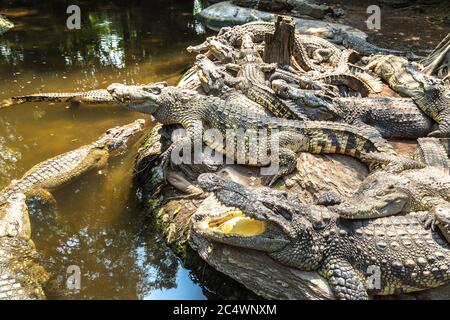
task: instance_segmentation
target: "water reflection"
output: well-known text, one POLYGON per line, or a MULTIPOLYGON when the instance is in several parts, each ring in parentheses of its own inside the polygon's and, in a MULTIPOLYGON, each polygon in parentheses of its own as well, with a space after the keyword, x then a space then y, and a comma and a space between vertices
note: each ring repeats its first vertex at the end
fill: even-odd
POLYGON ((170 51, 184 53, 184 48, 193 42, 201 40, 200 36, 206 32, 204 26, 192 18, 193 4, 189 1, 131 1, 126 4, 118 1, 96 5, 87 1, 79 1, 82 20, 80 30, 67 30, 65 6, 57 1, 42 2, 26 1, 24 7, 18 8, 0 7, 16 24, 15 28, 4 34, 0 40, 0 64, 15 65, 23 63, 32 68, 43 71, 51 67, 53 71, 69 68, 97 68, 101 66, 121 69, 170 51))
MULTIPOLYGON (((16 95, 40 91, 71 91, 104 87, 111 82, 144 83, 163 80, 176 81, 193 60, 184 50, 189 45, 201 42, 205 29, 192 18, 193 3, 189 1, 164 0, 152 1, 95 1, 77 1, 82 13, 81 30, 66 30, 65 25, 67 16, 65 4, 61 1, 19 1, 20 6, 8 6, 0 2, 0 12, 4 12, 16 26, 0 37, 0 100, 16 95)), ((55 210, 30 201, 33 238, 47 268, 54 276, 46 291, 49 298, 65 299, 82 298, 101 298, 147 299, 176 297, 191 298, 204 298, 202 291, 156 233, 151 223, 135 200, 131 179, 134 155, 137 145, 128 152, 112 160, 106 176, 94 173, 54 193, 59 206, 55 210), (66 290, 67 268, 70 264, 79 266, 82 274, 80 292, 74 293, 66 290)), ((41 161, 91 142, 108 128, 130 122, 142 115, 115 108, 68 109, 64 104, 29 104, 0 111, 0 189, 41 161)))

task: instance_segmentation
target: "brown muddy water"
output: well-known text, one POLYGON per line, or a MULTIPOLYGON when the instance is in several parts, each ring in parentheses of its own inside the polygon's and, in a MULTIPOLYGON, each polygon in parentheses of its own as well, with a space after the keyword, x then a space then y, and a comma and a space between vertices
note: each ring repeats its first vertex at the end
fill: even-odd
MULTIPOLYGON (((137 84, 166 80, 173 85, 194 59, 184 50, 188 45, 200 43, 205 36, 203 26, 192 18, 193 1, 162 0, 142 1, 40 1, 34 0, 0 1, 0 11, 15 23, 15 27, 0 37, 0 101, 12 96, 42 91, 71 91, 102 88, 113 82, 137 84), (66 7, 74 3, 80 5, 82 21, 80 30, 66 29, 66 7)), ((131 179, 134 156, 137 146, 136 140, 127 152, 111 160, 106 175, 91 174, 57 192, 58 209, 55 213, 34 202, 31 207, 32 236, 49 272, 53 275, 51 285, 46 290, 48 297, 54 299, 203 299, 215 296, 203 288, 194 274, 182 267, 180 260, 167 248, 138 203, 131 179), (79 266, 81 273, 81 288, 79 292, 68 290, 66 284, 70 265, 79 266)), ((144 116, 115 107, 95 107, 72 109, 62 103, 29 103, 0 110, 0 190, 39 162, 93 141, 108 128, 130 122, 144 116)), ((398 48, 430 49, 449 31, 448 6, 444 4, 430 11, 422 6, 409 9, 386 9, 383 14, 383 29, 378 32, 368 32, 375 43, 398 48)), ((331 3, 341 3, 348 14, 340 21, 360 28, 364 31, 366 0, 356 4, 346 0, 332 0, 331 3)))
MULTIPOLYGON (((75 2, 53 1, 0 1, 0 11, 14 22, 15 27, 0 37, 0 101, 11 96, 42 91, 70 91, 103 88, 114 81, 139 84, 164 80, 174 83, 193 60, 184 50, 188 45, 202 42, 204 28, 192 19, 192 1, 155 1, 76 2, 81 8, 81 30, 67 30, 66 25, 66 7, 75 2)), ((179 261, 158 237, 136 200, 131 179, 134 156, 137 147, 135 142, 129 151, 111 161, 106 176, 93 174, 57 192, 57 221, 50 211, 38 205, 32 205, 31 216, 33 238, 49 272, 53 274, 52 284, 46 291, 49 298, 60 299, 87 298, 156 299, 205 299, 204 295, 194 276, 180 265, 179 261), (81 290, 77 292, 66 290, 67 268, 72 265, 80 266, 81 275, 81 290)), ((144 116, 114 107, 104 108, 99 107, 70 109, 63 103, 28 103, 0 111, 0 190, 38 162, 93 141, 108 128, 128 123, 144 116)))

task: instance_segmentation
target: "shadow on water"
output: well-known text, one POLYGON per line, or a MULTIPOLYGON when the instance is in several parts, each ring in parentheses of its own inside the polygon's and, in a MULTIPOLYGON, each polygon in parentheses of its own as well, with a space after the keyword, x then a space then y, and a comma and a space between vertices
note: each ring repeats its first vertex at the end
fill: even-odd
MULTIPOLYGON (((104 87, 113 82, 142 83, 165 80, 174 83, 193 60, 184 50, 188 45, 202 42, 204 28, 192 19, 192 1, 150 1, 0 1, 0 12, 6 14, 16 26, 0 38, 0 100, 16 95, 42 91, 71 91, 104 87), (81 30, 66 29, 66 7, 74 3, 81 7, 81 30)), ((154 228, 136 202, 131 179, 134 155, 137 147, 136 143, 129 151, 111 160, 107 175, 91 174, 55 193, 58 205, 55 216, 49 209, 30 202, 34 241, 54 278, 47 289, 48 298, 60 299, 83 298, 105 298, 142 299, 164 298, 205 299, 205 294, 155 232, 154 228), (81 292, 71 292, 66 289, 67 269, 71 265, 78 265, 81 271, 81 292)), ((93 141, 109 127, 124 124, 143 116, 114 107, 99 107, 71 109, 62 103, 28 103, 0 111, 0 189, 39 162, 93 141)))

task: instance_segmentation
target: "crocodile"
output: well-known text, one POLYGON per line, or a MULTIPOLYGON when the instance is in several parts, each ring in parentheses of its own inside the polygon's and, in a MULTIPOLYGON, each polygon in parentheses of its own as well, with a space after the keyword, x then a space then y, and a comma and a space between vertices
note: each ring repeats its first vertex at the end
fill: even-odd
POLYGON ((233 3, 238 6, 247 7, 260 10, 279 13, 280 12, 288 12, 291 14, 297 13, 303 16, 308 16, 313 18, 320 19, 325 18, 323 17, 330 14, 343 15, 342 10, 334 10, 330 7, 326 5, 316 3, 316 2, 308 0, 293 1, 291 0, 245 0, 232 0, 233 3))
POLYGON ((0 192, 0 205, 6 203, 11 196, 18 193, 23 193, 30 197, 36 197, 45 201, 51 204, 56 204, 51 192, 73 181, 87 173, 95 169, 101 169, 106 165, 111 152, 121 147, 125 146, 130 137, 135 135, 143 130, 145 122, 143 119, 138 119, 132 123, 122 126, 109 129, 93 143, 82 146, 76 149, 49 159, 34 166, 19 179, 14 181, 8 186, 0 192))
POLYGON ((450 160, 448 154, 448 139, 445 141, 441 141, 440 139, 431 137, 426 137, 417 139, 418 145, 416 150, 414 154, 414 159, 424 163, 428 166, 432 166, 443 169, 448 173, 450 169, 450 160))
POLYGON ((325 61, 332 65, 338 65, 340 57, 343 52, 332 43, 327 40, 320 37, 314 35, 300 34, 296 34, 296 37, 302 42, 309 57, 313 59, 318 63, 321 63, 325 61))
POLYGON ((242 79, 246 86, 250 86, 255 83, 258 84, 265 85, 266 81, 264 72, 270 71, 274 70, 276 66, 273 64, 266 64, 261 57, 256 46, 253 41, 253 36, 249 33, 245 33, 242 38, 242 44, 238 54, 236 63, 230 63, 226 65, 227 69, 233 70, 237 72, 238 77, 242 79))
MULTIPOLYGON (((250 33, 253 38, 253 42, 258 44, 264 41, 266 33, 275 33, 275 23, 271 22, 256 21, 233 27, 225 27, 220 30, 217 36, 211 37, 201 44, 196 46, 190 46, 187 48, 188 52, 194 52, 201 53, 211 50, 211 44, 216 44, 227 45, 230 47, 239 48, 242 44, 243 35, 250 33)), ((294 45, 294 55, 296 59, 307 70, 316 70, 321 71, 326 69, 316 64, 309 58, 317 57, 316 50, 326 50, 329 55, 328 60, 332 63, 337 63, 340 56, 341 52, 335 45, 324 39, 314 35, 301 34, 296 30, 294 45)))
POLYGON ((420 220, 413 215, 387 217, 371 220, 346 220, 324 206, 304 204, 293 194, 274 189, 245 187, 237 183, 225 180, 214 174, 208 173, 199 176, 198 181, 201 188, 206 191, 212 192, 216 200, 230 209, 221 215, 210 212, 203 215, 194 215, 191 232, 194 236, 231 246, 253 249, 264 252, 278 263, 304 271, 316 271, 326 279, 337 299, 368 299, 369 295, 382 295, 423 290, 443 285, 450 280, 450 245, 441 236, 439 232, 424 228, 420 220))
POLYGON ((430 133, 429 136, 442 137, 450 136, 450 89, 441 79, 426 75, 417 69, 416 66, 410 63, 404 58, 391 55, 385 56, 375 55, 370 60, 367 68, 372 70, 387 82, 392 89, 401 94, 412 98, 420 109, 438 123, 438 128, 430 133))
POLYGON ((204 55, 201 54, 197 56, 197 64, 199 68, 198 75, 204 91, 207 93, 211 92, 225 100, 228 103, 235 104, 239 104, 259 113, 267 115, 273 115, 280 118, 293 119, 304 119, 303 113, 297 111, 296 107, 280 100, 271 89, 261 84, 256 83, 247 85, 252 87, 245 90, 246 95, 239 90, 235 89, 235 85, 242 81, 241 78, 236 78, 231 76, 221 67, 216 65, 204 55))
POLYGON ((14 24, 5 17, 2 15, 0 15, 0 35, 4 34, 6 32, 15 26, 14 25, 14 24))
POLYGON ((55 205, 55 201, 50 192, 70 183, 91 170, 103 167, 106 163, 109 153, 126 144, 130 137, 142 131, 144 127, 144 120, 140 119, 130 124, 110 129, 93 143, 68 152, 42 162, 30 169, 21 179, 14 181, 0 192, 0 299, 46 299, 42 287, 50 277, 39 262, 38 255, 31 237, 31 230, 26 200, 33 197, 37 197, 55 205))
MULTIPOLYGON (((250 99, 240 91, 234 88, 242 80, 234 77, 227 73, 224 67, 217 65, 203 54, 199 54, 196 58, 196 65, 198 68, 197 75, 204 92, 207 94, 212 94, 221 98, 227 103, 232 104, 239 104, 257 113, 264 115, 270 115, 269 111, 276 111, 275 107, 271 110, 267 110, 257 103, 250 99)), ((274 104, 270 104, 271 107, 274 104)))
POLYGON ((325 95, 319 90, 304 90, 296 88, 282 80, 273 80, 272 87, 281 98, 290 100, 296 103, 303 112, 310 120, 319 121, 340 121, 356 125, 366 124, 376 128, 385 139, 416 139, 419 137, 423 137, 432 132, 435 126, 434 121, 422 112, 410 98, 377 97, 359 98, 350 98, 332 97, 325 95))
POLYGON ((332 41, 339 44, 342 44, 345 48, 354 50, 361 54, 361 55, 368 56, 376 54, 404 56, 411 60, 419 60, 423 58, 423 57, 415 55, 414 53, 405 51, 382 48, 368 42, 363 38, 359 36, 346 32, 344 30, 336 28, 334 31, 334 36, 332 41))
POLYGON ((30 102, 66 102, 73 106, 85 105, 87 106, 103 104, 107 105, 116 103, 112 98, 108 91, 104 89, 97 89, 99 90, 94 90, 75 92, 63 92, 59 93, 55 92, 47 93, 40 93, 21 96, 15 96, 3 101, 0 105, 0 108, 23 103, 30 102))
POLYGON ((419 169, 410 169, 395 173, 391 172, 389 173, 382 170, 372 173, 366 177, 351 197, 342 201, 338 200, 336 204, 331 206, 332 210, 337 213, 342 217, 348 219, 369 219, 399 214, 403 214, 420 211, 425 211, 429 213, 423 219, 426 226, 439 227, 446 238, 450 240, 449 232, 450 230, 450 176, 447 170, 443 170, 443 167, 429 165, 419 169))
POLYGON ((166 169, 173 150, 179 150, 191 145, 198 146, 202 144, 204 129, 215 129, 229 140, 229 135, 236 133, 233 140, 240 142, 224 148, 220 141, 204 141, 213 149, 227 155, 231 159, 237 159, 236 154, 242 155, 244 159, 240 158, 244 163, 254 166, 279 165, 277 169, 271 168, 262 176, 263 183, 271 185, 279 178, 293 171, 296 163, 296 152, 325 153, 333 153, 349 155, 362 160, 374 169, 381 166, 390 171, 395 171, 418 166, 417 162, 397 155, 390 144, 374 129, 358 127, 342 123, 311 121, 306 122, 262 116, 237 105, 228 105, 222 99, 211 96, 205 96, 193 91, 160 84, 141 86, 129 86, 121 84, 111 84, 107 90, 122 104, 135 111, 151 114, 157 121, 165 125, 174 124, 182 125, 186 130, 185 136, 176 140, 163 154, 162 160, 166 169), (251 143, 248 135, 241 138, 237 136, 238 132, 250 132, 261 130, 268 135, 257 136, 251 143))
MULTIPOLYGON (((227 70, 232 70, 238 74, 233 80, 228 76, 226 81, 229 83, 233 81, 238 89, 249 99, 270 111, 274 115, 278 117, 290 119, 304 119, 303 115, 295 110, 295 106, 289 104, 278 98, 271 88, 266 85, 265 72, 273 71, 276 67, 275 64, 266 64, 262 59, 253 41, 253 36, 249 33, 245 33, 242 38, 242 47, 237 55, 234 49, 229 46, 220 44, 214 41, 210 42, 210 48, 214 55, 221 61, 232 61, 237 63, 226 63, 227 70)), ((211 63, 204 63, 203 70, 207 67, 213 68, 211 63)), ((206 75, 209 72, 204 70, 206 75)))
POLYGON ((0 299, 29 300, 42 299, 46 298, 43 288, 50 276, 40 262, 34 243, 31 239, 31 229, 29 220, 28 209, 26 202, 26 196, 22 193, 17 193, 10 196, 6 202, 0 205, 0 299))
POLYGON ((317 89, 327 91, 327 94, 339 96, 347 94, 345 90, 344 92, 338 88, 343 86, 348 88, 364 97, 368 96, 373 91, 378 90, 373 88, 373 82, 360 74, 355 74, 348 71, 339 71, 328 73, 312 75, 303 74, 301 75, 278 68, 269 78, 269 82, 272 82, 277 79, 280 79, 290 83, 298 84, 303 89, 317 89))

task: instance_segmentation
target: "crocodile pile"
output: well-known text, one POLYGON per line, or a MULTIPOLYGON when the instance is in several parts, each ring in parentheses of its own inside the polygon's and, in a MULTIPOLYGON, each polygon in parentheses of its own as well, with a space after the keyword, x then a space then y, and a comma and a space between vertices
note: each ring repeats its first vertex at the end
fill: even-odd
MULTIPOLYGON (((450 280, 450 197, 449 150, 450 142, 450 88, 444 80, 423 72, 424 68, 411 53, 380 48, 341 33, 336 35, 336 44, 318 36, 298 32, 289 18, 279 17, 276 23, 258 21, 231 28, 224 28, 201 44, 189 47, 188 51, 197 53, 195 64, 175 87, 162 82, 139 85, 111 84, 106 89, 72 93, 43 93, 11 98, 3 107, 31 101, 67 101, 82 105, 91 103, 121 106, 133 111, 149 114, 161 125, 153 129, 140 150, 136 163, 139 180, 153 209, 166 208, 167 190, 171 190, 172 200, 200 201, 200 207, 190 212, 182 232, 170 238, 187 238, 191 227, 189 243, 207 262, 259 294, 269 298, 286 297, 281 291, 289 292, 288 297, 311 297, 349 299, 366 299, 372 296, 414 292, 441 286, 450 280), (252 268, 243 273, 236 272, 236 259, 219 260, 210 243, 259 251, 259 259, 289 274, 296 274, 301 285, 295 287, 289 275, 270 275, 252 268), (398 152, 391 139, 416 140, 419 145, 413 154, 398 152), (277 39, 285 42, 282 49, 289 59, 273 61, 269 42, 277 39), (266 290, 264 281, 257 282, 258 277, 268 277, 284 283, 266 290), (317 154, 316 169, 306 154, 317 154), (340 175, 335 170, 349 176, 334 181, 331 177, 340 175), (307 293, 296 294, 297 287, 303 287, 307 293)), ((445 61, 437 54, 438 63, 445 61)))

